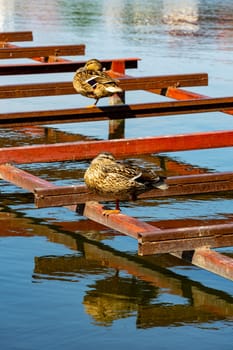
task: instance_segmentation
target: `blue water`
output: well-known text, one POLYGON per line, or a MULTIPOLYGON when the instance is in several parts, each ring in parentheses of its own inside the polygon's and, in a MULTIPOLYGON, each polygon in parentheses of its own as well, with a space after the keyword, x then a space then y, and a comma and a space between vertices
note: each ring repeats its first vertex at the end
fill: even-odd
MULTIPOLYGON (((137 257, 137 242, 89 221, 65 208, 36 209, 30 196, 23 190, 1 180, 0 187, 1 196, 0 213, 0 347, 4 350, 71 349, 130 349, 156 349, 160 350, 184 348, 209 350, 232 350, 233 292, 233 282, 185 263, 171 256, 137 257)), ((54 0, 48 1, 0 0, 0 31, 14 31, 33 30, 34 45, 86 43, 86 55, 77 59, 99 58, 140 57, 139 67, 126 73, 137 76, 205 72, 209 74, 209 86, 188 89, 211 96, 231 96, 233 81, 233 4, 230 0, 222 2, 211 0, 146 0, 109 0, 97 1, 54 0)), ((230 194, 208 195, 126 203, 122 203, 122 212, 146 221, 186 219, 227 219, 232 217, 233 201, 230 194)), ((219 113, 201 114, 126 120, 125 137, 138 137, 233 129, 232 116, 219 113)), ((62 141, 65 137, 70 139, 108 139, 108 122, 62 124, 34 130, 0 129, 1 147, 62 141)), ((210 171, 232 171, 233 149, 227 148, 162 154, 160 157, 210 171)), ((21 165, 23 169, 57 184, 82 183, 87 161, 46 164, 21 165)), ((9 111, 78 107, 87 105, 87 99, 76 95, 67 96, 19 99, 1 100, 1 111, 9 111)), ((72 79, 73 73, 40 76, 10 77, 0 77, 1 84, 10 84, 43 81, 66 81, 72 79)), ((125 100, 130 103, 166 100, 162 97, 143 92, 128 92, 125 100)), ((222 252, 232 256, 232 248, 222 248, 222 252)), ((154 155, 151 159, 157 164, 158 158, 154 155)), ((19 44, 28 46, 32 44, 28 42, 19 44)), ((107 104, 106 99, 99 104, 107 104)), ((15 60, 22 63, 26 60, 15 60)))

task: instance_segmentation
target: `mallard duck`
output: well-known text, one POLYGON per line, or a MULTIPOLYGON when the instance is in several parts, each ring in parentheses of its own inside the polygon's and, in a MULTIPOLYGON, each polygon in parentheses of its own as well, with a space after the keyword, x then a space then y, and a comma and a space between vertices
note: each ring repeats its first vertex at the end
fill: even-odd
POLYGON ((90 98, 94 98, 96 100, 93 106, 97 104, 100 98, 107 97, 111 96, 115 94, 122 93, 123 91, 118 85, 118 81, 112 78, 103 70, 102 65, 100 61, 96 59, 91 59, 86 62, 85 66, 78 69, 75 74, 73 80, 73 85, 76 91, 82 95, 90 98))
POLYGON ((96 156, 92 161, 89 167, 84 174, 84 180, 88 188, 93 192, 106 196, 110 196, 116 199, 116 208, 112 211, 105 211, 104 214, 116 213, 120 213, 119 203, 119 199, 136 199, 137 195, 153 188, 157 188, 163 190, 167 189, 168 187, 164 180, 165 178, 158 176, 153 170, 147 169, 133 165, 133 163, 124 163, 117 161, 111 153, 103 152, 96 156))

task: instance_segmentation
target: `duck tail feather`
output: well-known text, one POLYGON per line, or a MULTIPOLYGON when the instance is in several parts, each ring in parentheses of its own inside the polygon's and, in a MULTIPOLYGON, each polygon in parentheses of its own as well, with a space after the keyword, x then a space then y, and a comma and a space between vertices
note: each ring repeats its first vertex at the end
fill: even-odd
POLYGON ((166 184, 165 180, 166 178, 164 177, 160 177, 160 175, 157 181, 153 183, 153 187, 156 188, 163 190, 169 189, 167 188, 170 187, 166 184))
POLYGON ((116 86, 117 87, 112 86, 108 86, 104 88, 106 89, 106 90, 111 93, 118 93, 122 92, 122 89, 121 88, 116 86))

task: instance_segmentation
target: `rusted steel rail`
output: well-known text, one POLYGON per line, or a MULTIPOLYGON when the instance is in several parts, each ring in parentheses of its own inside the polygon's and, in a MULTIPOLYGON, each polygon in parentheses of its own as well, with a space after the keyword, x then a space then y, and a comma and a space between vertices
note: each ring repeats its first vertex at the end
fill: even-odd
MULTIPOLYGON (((208 96, 201 94, 192 92, 182 89, 170 86, 166 89, 164 89, 162 94, 166 96, 166 97, 173 98, 177 100, 185 100, 190 99, 197 100, 209 98, 208 96)), ((222 112, 226 114, 233 115, 233 109, 231 110, 220 110, 220 112, 222 112)))
MULTIPOLYGON (((233 191, 233 173, 214 173, 212 174, 206 174, 183 176, 168 177, 166 182, 170 187, 165 191, 157 189, 151 190, 142 194, 138 195, 138 199, 145 199, 163 197, 180 196, 198 194, 228 191, 233 191)), ((35 188, 34 192, 35 194, 35 201, 36 207, 40 208, 54 206, 62 206, 72 204, 77 204, 84 203, 91 200, 98 201, 103 201, 107 202, 114 201, 114 197, 109 196, 107 197, 102 196, 92 193, 90 193, 86 187, 81 185, 77 186, 71 185, 73 186, 58 186, 55 188, 50 188, 46 189, 42 188, 35 188)), ((128 200, 132 200, 129 196, 128 200)))
POLYGON ((50 162, 70 160, 74 160, 91 159, 101 152, 106 151, 112 152, 117 157, 136 156, 140 154, 145 154, 166 152, 187 151, 189 150, 228 147, 233 146, 233 130, 228 131, 217 131, 197 133, 176 135, 171 135, 130 139, 124 139, 93 141, 87 141, 41 145, 37 145, 17 147, 12 147, 0 148, 0 163, 5 163, 9 162, 18 164, 27 163, 50 162))
POLYGON ((200 248, 192 251, 177 253, 172 254, 177 257, 193 264, 199 267, 203 268, 203 265, 206 270, 211 272, 216 273, 223 277, 233 280, 233 259, 230 257, 224 255, 205 247, 200 248))
POLYGON ((13 184, 30 192, 33 192, 36 187, 50 188, 55 188, 55 185, 54 185, 50 182, 42 179, 27 172, 17 168, 12 165, 8 164, 1 164, 0 167, 0 178, 5 180, 13 184))
MULTIPOLYGON (((139 255, 148 254, 154 254, 165 251, 177 255, 176 251, 183 248, 185 252, 191 250, 192 257, 189 261, 195 265, 196 261, 199 267, 206 269, 210 269, 210 271, 230 279, 233 280, 233 263, 231 258, 218 254, 218 260, 216 254, 208 249, 206 254, 206 248, 203 249, 203 244, 207 243, 215 246, 215 244, 220 244, 221 237, 223 237, 224 245, 228 242, 232 242, 233 236, 233 223, 232 226, 232 233, 224 237, 218 234, 218 239, 206 242, 204 239, 195 242, 195 248, 193 248, 189 241, 186 246, 182 239, 174 240, 173 244, 169 245, 169 241, 166 241, 167 246, 165 250, 159 241, 153 252, 149 252, 141 248, 141 242, 139 241, 139 255), (215 259, 215 263, 213 263, 214 257, 215 259)), ((97 222, 128 235, 133 238, 140 239, 144 235, 154 234, 163 235, 163 230, 146 223, 140 221, 134 218, 121 214, 107 216, 107 217, 102 214, 103 208, 98 202, 87 202, 84 211, 84 215, 97 222)), ((175 232, 180 231, 176 228, 175 232)))
MULTIPOLYGON (((233 223, 226 223, 215 225, 210 225, 194 227, 167 229, 162 230, 149 224, 123 214, 107 216, 103 215, 103 206, 96 202, 90 201, 85 204, 84 215, 91 219, 125 234, 138 240, 139 246, 139 254, 144 255, 160 253, 171 253, 181 251, 193 250, 204 246, 213 247, 219 247, 231 244, 233 237, 233 223)), ((8 164, 4 165, 0 165, 0 177, 32 192, 36 189, 38 185, 45 188, 52 188, 56 189, 56 186, 50 183, 13 166, 8 164)), ((233 263, 230 271, 230 275, 233 279, 233 263)))
MULTIPOLYGON (((195 249, 191 262, 194 264, 196 260, 200 267, 208 269, 215 273, 220 274, 226 278, 233 279, 233 268, 232 259, 219 255, 217 263, 213 264, 213 257, 210 251, 203 260, 203 248, 200 255, 199 250, 203 245, 214 246, 225 246, 231 244, 233 237, 233 225, 232 223, 202 227, 202 234, 200 239, 200 227, 196 228, 184 228, 182 233, 180 228, 171 230, 162 230, 159 228, 122 214, 107 217, 103 215, 103 208, 98 202, 86 202, 84 211, 84 215, 90 219, 114 229, 138 240, 139 242, 139 255, 169 252, 172 253, 182 250, 186 251, 191 249, 195 249), (177 239, 161 241, 162 234, 163 232, 170 237, 176 236, 177 239), (149 251, 148 249, 148 240, 154 244, 149 243, 149 251), (160 237, 160 241, 157 240, 158 235, 160 237), (156 236, 156 241, 152 241, 152 237, 154 240, 156 236), (214 235, 210 235, 210 230, 214 235), (145 241, 142 242, 142 236, 145 241), (184 233, 188 233, 188 237, 184 233), (154 249, 152 253, 152 246, 154 249), (229 263, 227 264, 228 259, 229 263)), ((0 174, 2 178, 32 192, 38 187, 51 188, 56 186, 46 181, 8 164, 2 164, 0 167, 0 174)), ((73 210, 76 210, 76 205, 68 207, 73 210)), ((213 253, 216 260, 215 251, 213 253)))
MULTIPOLYGON (((4 64, 0 65, 0 75, 14 75, 37 74, 60 73, 71 72, 75 72, 79 68, 84 65, 86 61, 66 61, 62 62, 54 62, 46 64, 31 63, 29 64, 4 64)), ((104 67, 108 70, 112 70, 119 73, 124 74, 124 69, 134 69, 138 67, 139 58, 125 58, 121 59, 115 59, 101 60, 104 67)))
POLYGON ((81 44, 79 45, 54 45, 46 46, 24 47, 6 47, 0 48, 0 59, 26 58, 42 57, 55 56, 69 56, 84 55, 85 53, 85 45, 81 44))
POLYGON ((212 248, 232 245, 233 239, 233 222, 226 224, 210 225, 206 225, 194 227, 186 227, 170 229, 164 229, 159 232, 156 227, 154 232, 150 230, 147 232, 138 233, 139 251, 139 255, 149 255, 157 253, 155 252, 164 253, 178 251, 187 251, 202 247, 212 247, 212 248))
MULTIPOLYGON (((190 74, 174 75, 160 76, 138 77, 129 77, 119 78, 119 83, 123 90, 129 91, 130 90, 148 90, 153 87, 156 86, 160 88, 166 88, 170 86, 175 85, 179 83, 179 86, 204 86, 208 85, 208 75, 204 73, 197 74, 190 74)), ((76 92, 71 81, 67 82, 55 82, 24 84, 10 85, 0 86, 0 98, 17 98, 24 97, 47 96, 57 95, 76 94, 76 92)))
POLYGON ((0 42, 5 42, 6 44, 10 42, 15 42, 28 41, 32 41, 33 39, 33 35, 32 31, 22 31, 20 32, 1 32, 0 35, 0 42))
MULTIPOLYGON (((233 234, 233 222, 214 225, 161 229, 122 214, 107 217, 102 214, 103 208, 99 203, 87 201, 84 210, 84 215, 95 221, 117 230, 139 240, 139 254, 150 254, 167 252, 175 254, 183 258, 187 251, 192 251, 192 256, 189 261, 233 280, 233 267, 232 260, 206 249, 202 246, 218 247, 232 244, 233 234)), ((94 108, 89 115, 87 110, 64 110, 55 115, 50 111, 44 111, 38 116, 39 111, 29 112, 25 114, 9 114, 1 115, 3 125, 7 126, 7 118, 14 118, 13 123, 8 126, 29 125, 54 122, 55 116, 60 124, 64 120, 74 121, 73 116, 77 115, 75 121, 79 121, 132 118, 159 115, 168 115, 214 111, 225 111, 230 113, 233 106, 233 98, 210 98, 190 93, 190 96, 176 87, 191 86, 186 82, 180 82, 176 75, 176 79, 170 80, 165 85, 157 80, 157 86, 152 80, 148 79, 142 83, 142 78, 134 78, 134 86, 130 89, 141 89, 160 94, 180 100, 175 102, 112 107, 94 108)), ((135 155, 158 152, 232 146, 232 131, 216 132, 182 135, 151 138, 146 138, 142 144, 141 139, 133 140, 127 140, 95 141, 91 142, 92 151, 88 142, 56 145, 51 149, 53 145, 33 146, 18 148, 0 149, 0 158, 2 163, 17 160, 16 163, 24 163, 40 161, 70 160, 70 153, 73 160, 80 159, 80 151, 85 159, 91 158, 99 152, 105 150, 111 151, 117 156, 135 155), (158 148, 152 143, 160 141, 158 148)), ((37 48, 19 48, 14 45, 6 44, 0 51, 0 58, 19 58, 23 57, 32 58, 46 64, 18 65, 12 68, 5 65, 0 65, 0 74, 27 74, 55 72, 75 71, 79 66, 73 62, 57 58, 62 55, 69 56, 73 55, 71 51, 68 53, 57 48, 52 51, 39 49, 41 53, 35 54, 37 48)), ((174 177, 168 179, 170 195, 215 191, 232 190, 232 174, 204 174, 205 179, 185 177, 179 179, 174 177)), ((0 164, 0 173, 2 178, 30 191, 40 193, 41 198, 47 192, 61 190, 49 182, 27 173, 8 164, 0 164)), ((40 84, 41 91, 34 89, 32 85, 20 87, 14 97, 36 96, 63 94, 67 91, 72 91, 71 84, 67 85, 63 84, 64 91, 58 91, 51 85, 46 89, 40 84), (32 95, 27 92, 27 88, 33 90, 32 95)), ((125 74, 126 60, 116 60, 108 63, 111 75, 121 77, 125 74)), ((201 85, 208 85, 208 78, 206 74, 201 82, 200 76, 201 85)), ((138 59, 132 59, 130 68, 136 68, 138 59)), ((5 89, 5 98, 14 93, 5 89)), ((77 201, 73 200, 75 204, 70 209, 75 210, 77 201)), ((15 85, 12 90, 18 89, 15 85)), ((87 200, 91 197, 82 197, 87 200)), ((80 66, 84 64, 80 62, 80 66)), ((63 201, 61 205, 65 205, 63 201)))
POLYGON ((0 126, 3 127, 19 126, 28 125, 49 124, 91 121, 110 120, 115 120, 131 118, 138 118, 164 116, 182 114, 189 114, 205 112, 209 112, 231 109, 233 108, 233 97, 221 97, 219 98, 211 98, 199 100, 172 101, 141 104, 110 106, 105 106, 89 108, 75 108, 59 110, 48 110, 5 113, 0 114, 0 126))

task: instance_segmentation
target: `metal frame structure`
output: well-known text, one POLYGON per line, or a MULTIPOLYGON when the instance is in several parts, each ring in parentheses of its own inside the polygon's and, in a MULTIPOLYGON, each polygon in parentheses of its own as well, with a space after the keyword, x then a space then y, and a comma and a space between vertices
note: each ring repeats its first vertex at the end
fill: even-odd
MULTIPOLYGON (((99 152, 107 149, 118 157, 134 156, 153 153, 212 148, 233 146, 233 130, 220 131, 130 139, 120 138, 110 140, 73 142, 1 148, 0 153, 0 178, 34 193, 36 207, 67 206, 72 210, 82 210, 82 214, 92 220, 116 230, 138 240, 138 255, 148 255, 160 253, 169 253, 222 276, 233 280, 233 259, 218 253, 209 248, 233 246, 233 221, 176 227, 161 228, 155 224, 146 223, 123 214, 103 216, 103 207, 99 202, 112 200, 89 194, 85 186, 57 186, 36 176, 17 168, 14 164, 90 159, 99 152)), ((147 77, 133 77, 126 75, 126 68, 137 68, 138 58, 127 58, 125 59, 103 60, 110 74, 119 79, 123 90, 143 90, 175 99, 164 102, 116 105, 89 109, 81 108, 58 110, 20 112, 16 113, 0 113, 0 127, 31 126, 42 124, 107 120, 114 123, 113 128, 117 129, 125 118, 136 118, 218 111, 233 115, 233 97, 212 98, 184 90, 181 87, 209 85, 207 73, 147 77)), ((81 55, 85 53, 85 45, 69 45, 23 48, 16 46, 11 43, 15 41, 32 40, 32 32, 22 32, 20 33, 0 33, 0 59, 22 57, 33 59, 40 63, 0 65, 0 75, 36 74, 41 73, 74 71, 84 63, 65 59, 59 56, 81 55)), ((172 176, 168 178, 169 189, 163 192, 155 190, 142 194, 138 198, 149 198, 229 191, 233 191, 233 173, 198 174, 172 176)), ((75 94, 71 82, 55 82, 57 83, 23 84, 0 87, 0 98, 13 98, 75 94)))

